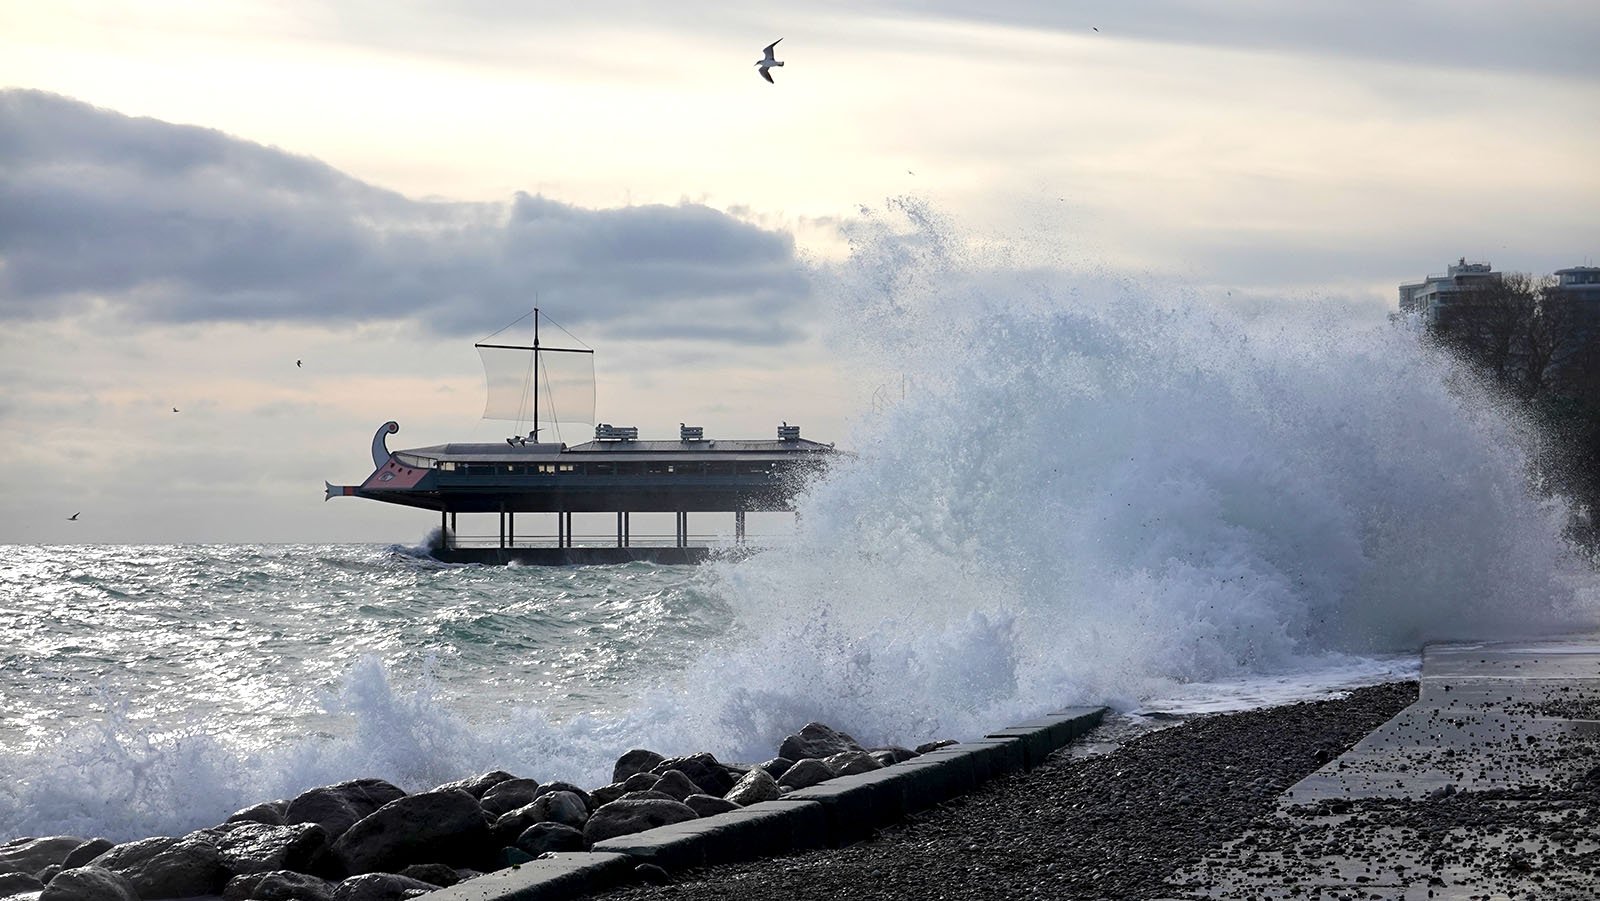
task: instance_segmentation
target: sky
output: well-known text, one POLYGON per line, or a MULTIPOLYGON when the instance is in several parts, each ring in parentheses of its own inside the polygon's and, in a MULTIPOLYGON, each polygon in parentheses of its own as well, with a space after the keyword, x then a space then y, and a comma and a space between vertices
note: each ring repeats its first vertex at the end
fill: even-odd
POLYGON ((483 378, 471 344, 538 305, 596 353, 598 416, 664 438, 687 420, 717 437, 766 437, 781 420, 802 423, 806 437, 847 443, 884 382, 834 352, 825 293, 852 260, 851 229, 909 201, 933 212, 980 266, 1126 283, 1240 304, 1340 303, 1356 318, 1380 319, 1395 307, 1395 288, 1463 256, 1538 274, 1600 258, 1600 7, 1591 1, 1019 2, 608 3, 243 0, 0 2, 0 440, 9 460, 0 505, 0 542, 416 542, 432 516, 375 503, 322 501, 322 481, 355 485, 368 474, 371 433, 389 418, 402 424, 391 448, 501 438, 507 426, 481 420, 483 378), (752 65, 774 38, 784 65, 768 85, 752 65))

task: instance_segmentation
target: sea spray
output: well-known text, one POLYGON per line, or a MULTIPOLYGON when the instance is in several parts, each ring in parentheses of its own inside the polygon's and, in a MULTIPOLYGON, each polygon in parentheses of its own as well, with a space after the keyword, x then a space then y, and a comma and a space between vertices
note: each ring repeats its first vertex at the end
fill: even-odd
POLYGON ((129 838, 209 826, 234 808, 353 777, 384 777, 412 791, 488 768, 596 786, 620 751, 636 746, 749 760, 770 756, 783 735, 812 718, 877 744, 968 736, 1064 704, 1109 702, 1128 709, 1156 696, 1205 707, 1220 694, 1262 698, 1261 683, 1312 691, 1354 676, 1377 677, 1428 638, 1492 638, 1594 623, 1594 577, 1562 542, 1563 505, 1528 492, 1526 462, 1536 436, 1408 330, 1313 304, 1255 317, 1130 281, 1000 265, 922 208, 905 205, 907 227, 873 222, 858 233, 854 255, 824 285, 845 359, 872 382, 892 385, 861 418, 848 457, 803 495, 794 540, 744 560, 688 570, 641 566, 520 570, 437 566, 413 553, 327 548, 11 549, 23 636, 0 672, 23 725, 0 730, 0 836, 70 832, 129 838), (104 677, 113 692, 97 702, 79 696, 83 682, 104 677))

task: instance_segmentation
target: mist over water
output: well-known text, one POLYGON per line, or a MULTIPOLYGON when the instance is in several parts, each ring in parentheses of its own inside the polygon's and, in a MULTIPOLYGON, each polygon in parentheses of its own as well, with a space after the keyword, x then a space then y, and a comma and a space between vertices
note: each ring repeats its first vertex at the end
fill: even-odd
MULTIPOLYGON (((748 558, 675 573, 594 569, 549 571, 421 566, 400 555, 341 584, 338 611, 368 636, 371 653, 340 656, 337 678, 313 652, 303 673, 321 673, 315 717, 275 700, 248 720, 198 712, 194 728, 154 727, 139 714, 150 693, 131 684, 73 729, 0 754, 0 836, 68 831, 124 838, 203 827, 244 805, 349 777, 380 776, 414 790, 489 768, 600 785, 618 753, 633 746, 751 760, 769 757, 782 736, 809 719, 824 720, 874 744, 969 736, 1049 709, 1086 702, 1200 709, 1226 698, 1259 700, 1405 670, 1427 639, 1489 639, 1593 627, 1598 607, 1594 572, 1560 537, 1567 509, 1528 491, 1527 458, 1538 436, 1456 373, 1406 326, 1361 320, 1334 306, 1286 301, 1277 314, 1246 314, 1149 285, 995 265, 912 204, 859 228, 852 260, 823 278, 837 344, 878 393, 847 446, 854 453, 804 493, 795 541, 748 558), (496 677, 498 661, 511 654, 543 675, 520 681, 496 677), (346 604, 373 606, 378 584, 408 599, 355 614, 346 604)), ((275 699, 293 696, 296 681, 259 674, 275 699)))

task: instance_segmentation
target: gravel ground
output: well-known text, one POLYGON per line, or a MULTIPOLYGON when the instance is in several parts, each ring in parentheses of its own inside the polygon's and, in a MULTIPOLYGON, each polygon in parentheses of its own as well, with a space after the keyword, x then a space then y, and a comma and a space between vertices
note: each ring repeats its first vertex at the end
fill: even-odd
POLYGON ((1106 754, 1085 757, 1063 752, 1030 773, 999 779, 966 796, 881 831, 872 840, 845 848, 692 871, 663 886, 633 885, 596 896, 609 901, 731 899, 952 899, 981 898, 1150 899, 1171 895, 1163 885, 1177 869, 1198 864, 1207 851, 1269 821, 1279 794, 1416 700, 1417 684, 1409 681, 1361 689, 1340 700, 1310 702, 1240 713, 1200 717, 1135 737, 1106 754))

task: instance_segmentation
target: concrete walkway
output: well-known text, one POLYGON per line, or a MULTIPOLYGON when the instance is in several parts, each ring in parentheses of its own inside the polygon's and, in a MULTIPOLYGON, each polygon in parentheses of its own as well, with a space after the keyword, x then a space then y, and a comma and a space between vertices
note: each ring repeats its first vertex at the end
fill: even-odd
POLYGON ((1536 899, 1553 901, 1600 898, 1600 640, 1429 646, 1424 652, 1420 700, 1280 797, 1277 819, 1214 852, 1173 880, 1172 899, 1536 899))

